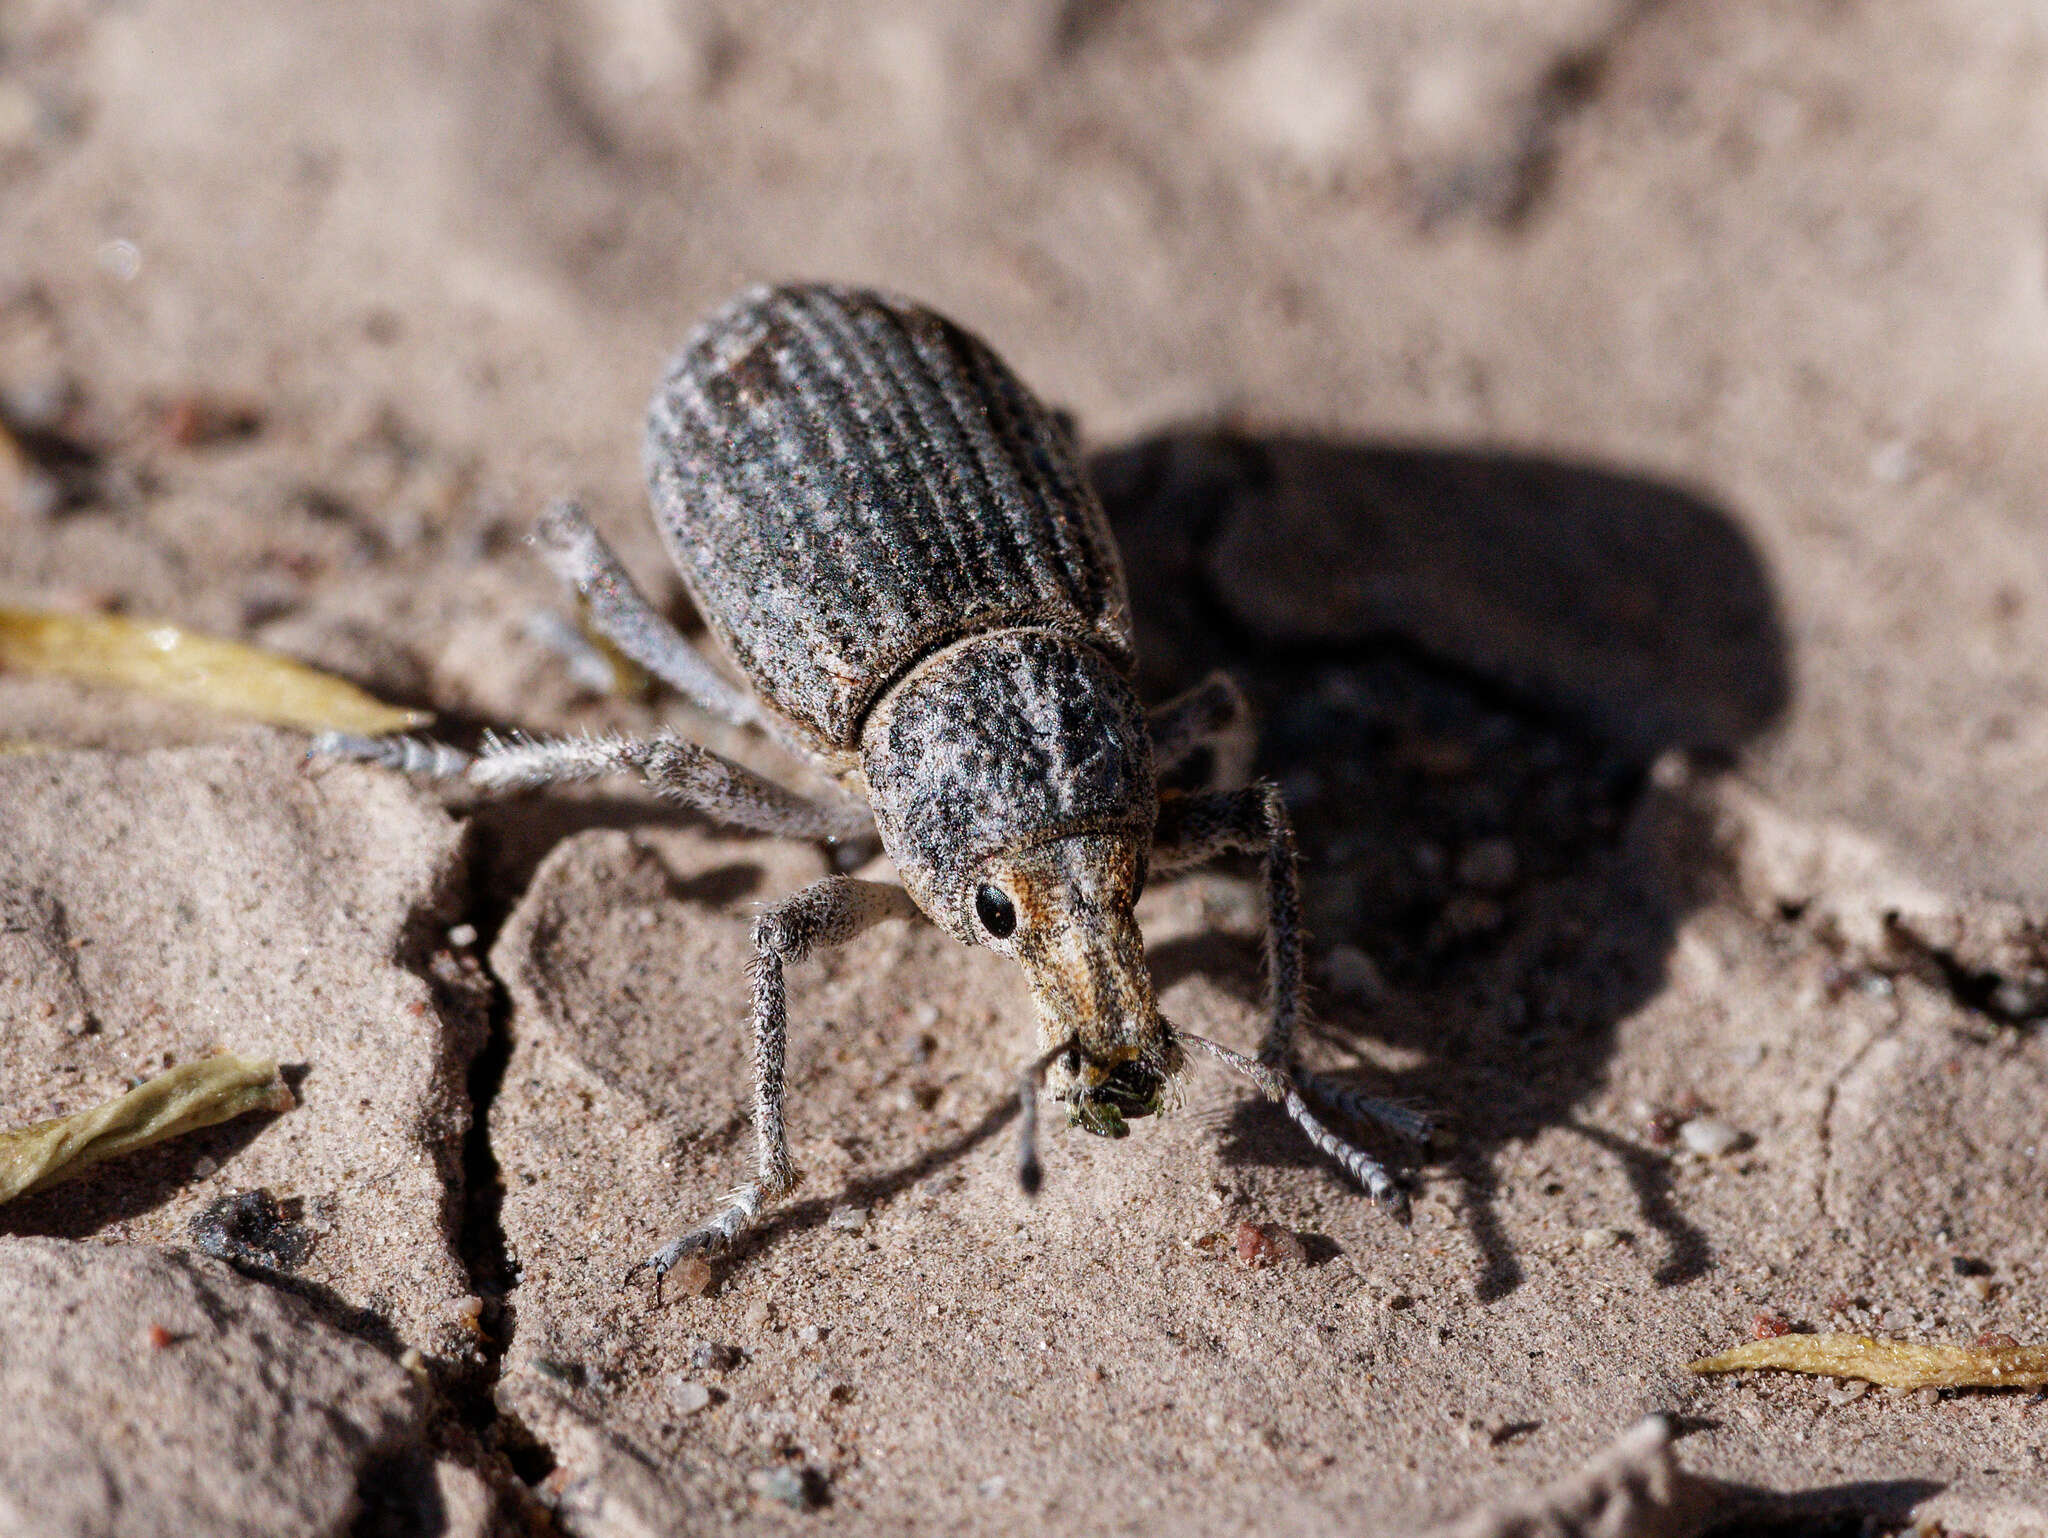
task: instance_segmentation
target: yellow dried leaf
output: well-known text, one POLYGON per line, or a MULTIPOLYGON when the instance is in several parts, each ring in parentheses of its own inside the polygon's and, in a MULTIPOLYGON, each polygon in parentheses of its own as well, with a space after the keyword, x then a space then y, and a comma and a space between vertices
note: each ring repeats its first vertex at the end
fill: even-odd
POLYGON ((1866 1381, 1890 1388, 1955 1387, 2048 1387, 2048 1345, 1979 1348, 1887 1341, 1851 1334, 1790 1334, 1752 1342, 1689 1364, 1691 1372, 1707 1374, 1749 1369, 1774 1369, 1866 1381))
POLYGON ((177 626, 105 615, 80 615, 0 607, 0 666, 137 689, 158 697, 309 731, 331 730, 374 735, 410 729, 427 723, 428 714, 387 705, 341 679, 263 649, 187 631, 177 626))
POLYGON ((0 1134, 0 1203, 47 1188, 110 1158, 258 1110, 283 1111, 296 1104, 290 1091, 279 1079, 276 1062, 223 1053, 163 1072, 116 1099, 75 1114, 0 1134))

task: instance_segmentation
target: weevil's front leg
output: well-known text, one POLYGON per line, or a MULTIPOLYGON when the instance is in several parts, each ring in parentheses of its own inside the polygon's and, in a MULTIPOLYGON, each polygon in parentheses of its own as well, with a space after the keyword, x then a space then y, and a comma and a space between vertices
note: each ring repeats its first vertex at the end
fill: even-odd
POLYGON ((718 674, 698 651, 646 600, 577 504, 562 500, 549 506, 537 526, 533 541, 554 572, 586 599, 592 624, 628 657, 708 711, 735 724, 767 725, 757 704, 718 674))
POLYGON ((732 827, 797 838, 831 840, 864 836, 873 830, 870 814, 851 798, 836 803, 809 799, 682 738, 666 734, 652 738, 489 739, 483 753, 474 757, 451 747, 400 737, 375 738, 328 732, 313 740, 311 754, 375 763, 407 773, 465 780, 483 790, 501 790, 587 780, 613 774, 636 774, 664 798, 682 802, 732 827))
POLYGON ((1202 683, 1149 712, 1148 724, 1155 754, 1155 772, 1162 783, 1188 793, 1235 789, 1246 785, 1255 745, 1249 706, 1234 681, 1221 671, 1210 674, 1202 683))
MULTIPOLYGON (((1279 787, 1262 782, 1240 791, 1168 798, 1162 804, 1152 857, 1153 869, 1162 872, 1185 868, 1226 852, 1247 852, 1261 855, 1267 900, 1266 938, 1268 986, 1267 1026, 1256 1064, 1279 1084, 1296 1089, 1344 1112, 1378 1121, 1407 1136, 1426 1135, 1427 1124, 1413 1109, 1377 1099, 1299 1068, 1291 1059, 1292 1039, 1301 1009, 1302 949, 1296 844, 1279 787)), ((1286 1096, 1260 1081, 1318 1146, 1335 1158, 1378 1199, 1396 1199, 1399 1192, 1382 1165, 1330 1132, 1303 1107, 1299 1094, 1286 1096)))
POLYGON ((729 1195, 714 1215, 665 1245, 633 1270, 652 1269, 658 1282, 684 1255, 720 1251, 755 1222, 765 1204, 790 1192, 799 1178, 788 1151, 784 1118, 786 1013, 784 966, 803 960, 819 947, 843 944, 883 919, 916 916, 919 911, 902 887, 835 875, 817 882, 757 917, 753 933, 754 1122, 756 1137, 756 1177, 729 1195))

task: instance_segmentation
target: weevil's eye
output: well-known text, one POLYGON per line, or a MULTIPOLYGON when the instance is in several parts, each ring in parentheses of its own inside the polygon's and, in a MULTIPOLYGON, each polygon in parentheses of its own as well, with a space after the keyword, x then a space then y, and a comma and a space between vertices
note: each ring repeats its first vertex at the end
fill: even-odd
POLYGON ((981 923, 990 936, 999 940, 1008 938, 1015 930, 1017 922, 1016 911, 1010 899, 1000 889, 984 883, 977 890, 975 896, 976 913, 981 923))

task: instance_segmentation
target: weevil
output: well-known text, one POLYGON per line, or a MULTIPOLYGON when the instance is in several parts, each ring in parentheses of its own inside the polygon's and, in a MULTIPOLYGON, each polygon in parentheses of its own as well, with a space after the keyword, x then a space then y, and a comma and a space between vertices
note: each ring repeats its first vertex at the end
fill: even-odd
POLYGON ((658 529, 693 601, 745 685, 732 684, 645 600, 579 508, 561 502, 542 517, 535 543, 618 650, 717 718, 758 728, 817 771, 826 791, 803 795, 671 733, 643 739, 490 740, 478 756, 409 739, 325 736, 314 749, 500 789, 626 773, 732 827, 811 840, 878 839, 901 884, 830 875, 759 913, 752 930, 755 1173, 708 1216, 637 1265, 660 1277, 686 1255, 726 1248, 799 1181, 785 1131, 786 967, 887 919, 924 917, 964 944, 986 946, 1021 965, 1036 1007, 1039 1049, 1023 1074, 1019 1179, 1037 1190, 1036 1111, 1041 1093, 1065 1103, 1072 1124, 1110 1138, 1159 1108, 1193 1051, 1243 1074, 1377 1200, 1399 1200, 1386 1169, 1319 1119, 1308 1102, 1416 1135, 1417 1115, 1301 1069, 1291 1052, 1303 988, 1295 839, 1277 787, 1245 781, 1250 733, 1244 698, 1223 674, 1148 712, 1136 698, 1131 614, 1119 550, 1068 429, 979 338, 922 306, 885 294, 823 284, 748 291, 701 326, 666 372, 648 411, 644 461, 658 529), (1161 1015, 1133 910, 1147 880, 1235 850, 1263 861, 1268 992, 1263 1043, 1253 1058, 1178 1028, 1161 1015))

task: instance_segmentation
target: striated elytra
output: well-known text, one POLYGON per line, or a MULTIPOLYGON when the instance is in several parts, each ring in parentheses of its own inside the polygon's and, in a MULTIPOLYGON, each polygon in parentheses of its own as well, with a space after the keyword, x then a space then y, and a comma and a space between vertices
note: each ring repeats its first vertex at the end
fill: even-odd
POLYGON ((678 572, 746 687, 735 687, 646 603, 578 508, 560 503, 542 519, 537 543, 619 649, 710 712, 763 730, 822 773, 834 792, 806 797, 678 737, 492 741, 477 758, 406 739, 320 738, 315 749, 499 789, 625 772, 729 825, 824 841, 876 835, 900 883, 832 875, 764 911, 754 924, 755 1174, 712 1214, 640 1263, 660 1277, 685 1255, 724 1248, 798 1182, 784 1127, 785 967, 886 919, 925 917, 964 943, 985 946, 1021 964, 1037 1008, 1039 1044, 1023 1075, 1021 1180, 1036 1189, 1035 1113, 1043 1086, 1084 1130, 1114 1137, 1162 1104, 1191 1049, 1243 1074, 1377 1199, 1399 1199, 1383 1167, 1323 1123, 1309 1102, 1413 1134, 1418 1115, 1300 1069, 1290 1055, 1302 984, 1294 838, 1276 788, 1245 781, 1250 732, 1241 695, 1222 674, 1147 712, 1132 690, 1134 654, 1125 581, 1111 529, 1063 427, 983 341, 925 307, 873 291, 813 284, 751 290, 700 326, 666 373, 649 408, 645 459, 655 518, 678 572), (1133 909, 1146 880, 1233 849, 1261 856, 1267 907, 1269 976, 1265 1037, 1255 1058, 1179 1029, 1160 1014, 1133 909), (1161 780, 1201 765, 1209 782, 1161 796, 1161 780))

